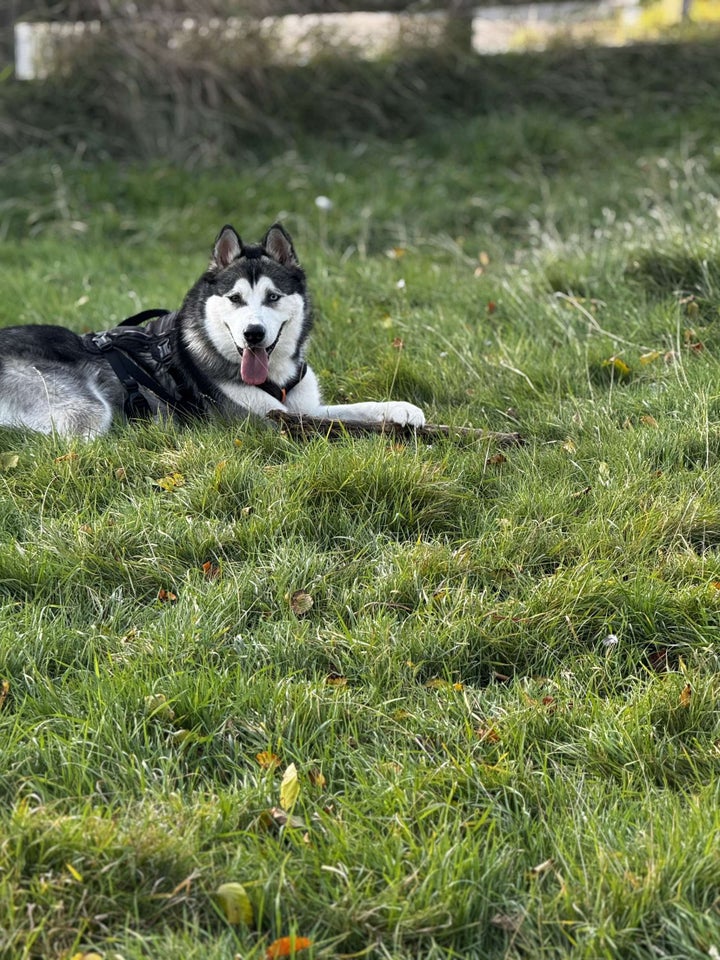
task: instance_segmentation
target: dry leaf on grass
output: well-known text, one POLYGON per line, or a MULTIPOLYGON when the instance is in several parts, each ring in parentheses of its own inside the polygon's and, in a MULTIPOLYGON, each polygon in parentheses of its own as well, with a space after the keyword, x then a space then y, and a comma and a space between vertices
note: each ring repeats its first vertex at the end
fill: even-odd
POLYGON ((632 371, 626 362, 618 356, 613 356, 603 362, 603 367, 611 370, 613 373, 625 378, 629 377, 632 371))
POLYGON ((276 940, 266 949, 266 960, 274 960, 277 958, 288 957, 300 951, 308 948, 312 945, 312 941, 306 937, 294 936, 286 936, 276 940))
POLYGON ((328 675, 326 679, 326 684, 330 686, 339 687, 343 687, 347 686, 348 682, 347 677, 337 674, 333 673, 328 675))
POLYGON ((517 933, 523 922, 524 918, 522 914, 516 914, 512 915, 497 913, 491 919, 491 924, 509 933, 517 933))
POLYGON ((496 743, 500 741, 500 736, 494 726, 481 726, 476 729, 475 734, 481 741, 489 743, 496 743))
POLYGON ((283 810, 290 814, 292 811, 298 798, 300 791, 297 769, 293 762, 286 769, 283 775, 280 791, 280 805, 283 810))
POLYGON ((261 751, 256 756, 256 760, 261 767, 265 769, 271 769, 280 765, 281 761, 280 757, 269 751, 261 751))
POLYGON ((310 594, 303 590, 297 590, 289 596, 290 607, 293 613, 298 617, 303 615, 310 611, 314 603, 313 598, 310 594))
POLYGON ((252 905, 245 889, 240 883, 231 882, 220 885, 215 894, 227 922, 233 925, 243 923, 250 927, 253 923, 254 917, 252 905))
POLYGON ((216 564, 211 561, 207 561, 202 564, 202 570, 206 579, 213 580, 219 578, 221 574, 221 568, 216 564))
POLYGON ((175 472, 157 480, 153 481, 155 485, 159 487, 167 492, 171 492, 184 484, 185 480, 184 476, 180 472, 175 472))
POLYGON ((279 807, 273 807, 261 813, 257 823, 261 829, 266 830, 288 827, 307 831, 308 825, 303 819, 297 816, 291 815, 279 807))

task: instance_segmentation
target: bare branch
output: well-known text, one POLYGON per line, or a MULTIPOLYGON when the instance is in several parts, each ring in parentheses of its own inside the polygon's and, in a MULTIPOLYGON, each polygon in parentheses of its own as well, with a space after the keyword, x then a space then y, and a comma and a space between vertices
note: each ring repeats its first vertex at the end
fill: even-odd
POLYGON ((344 421, 291 414, 278 410, 269 412, 268 417, 275 421, 295 439, 307 439, 317 435, 332 438, 378 434, 403 439, 415 437, 429 441, 442 437, 468 438, 493 442, 501 446, 519 446, 526 442, 518 432, 505 433, 467 427, 431 424, 420 427, 404 426, 386 422, 364 422, 344 421))

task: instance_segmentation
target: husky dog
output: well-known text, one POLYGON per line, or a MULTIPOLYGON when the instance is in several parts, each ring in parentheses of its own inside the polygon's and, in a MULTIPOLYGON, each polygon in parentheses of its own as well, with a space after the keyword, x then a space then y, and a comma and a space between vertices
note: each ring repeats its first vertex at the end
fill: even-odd
POLYGON ((40 432, 93 437, 108 431, 114 417, 173 416, 183 419, 214 414, 227 418, 266 416, 274 410, 347 421, 372 421, 422 427, 425 415, 418 407, 406 402, 366 402, 329 406, 323 404, 316 376, 304 360, 312 319, 305 278, 288 233, 276 222, 258 245, 246 245, 231 226, 224 226, 216 240, 209 267, 190 290, 178 312, 148 311, 104 333, 79 335, 61 326, 41 325, 16 326, 0 330, 0 425, 27 428, 40 432))

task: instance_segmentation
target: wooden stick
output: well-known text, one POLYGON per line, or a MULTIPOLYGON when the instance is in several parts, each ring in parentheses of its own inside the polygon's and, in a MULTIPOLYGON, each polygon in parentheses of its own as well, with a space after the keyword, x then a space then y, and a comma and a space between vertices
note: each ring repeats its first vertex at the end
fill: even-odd
POLYGON ((379 434, 402 439, 417 437, 427 441, 440 437, 457 437, 491 441, 503 446, 519 446, 526 442, 518 432, 505 433, 467 427, 430 424, 426 423, 422 428, 385 422, 346 421, 291 414, 284 411, 274 410, 269 413, 268 417, 280 424, 281 428, 297 439, 307 439, 313 436, 323 436, 330 438, 379 434))

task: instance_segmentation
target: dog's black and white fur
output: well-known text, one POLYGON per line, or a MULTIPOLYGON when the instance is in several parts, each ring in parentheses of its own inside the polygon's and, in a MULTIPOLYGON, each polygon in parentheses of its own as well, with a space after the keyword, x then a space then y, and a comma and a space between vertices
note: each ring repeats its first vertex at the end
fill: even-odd
MULTIPOLYGON (((389 422, 421 427, 425 420, 420 408, 405 402, 368 402, 331 406, 323 405, 316 376, 304 360, 312 320, 305 277, 288 234, 279 224, 273 224, 259 245, 245 245, 232 227, 224 226, 215 243, 209 268, 191 288, 170 324, 169 374, 183 396, 184 411, 235 418, 253 414, 263 417, 274 410, 348 421, 389 422)), ((27 428, 35 431, 92 437, 105 433, 126 408, 127 390, 102 351, 88 349, 88 339, 58 325, 29 325, 0 329, 0 425, 27 428)), ((174 404, 160 402, 153 408, 169 416, 174 412, 174 404)))

